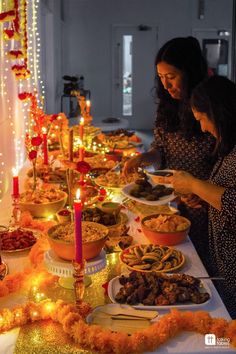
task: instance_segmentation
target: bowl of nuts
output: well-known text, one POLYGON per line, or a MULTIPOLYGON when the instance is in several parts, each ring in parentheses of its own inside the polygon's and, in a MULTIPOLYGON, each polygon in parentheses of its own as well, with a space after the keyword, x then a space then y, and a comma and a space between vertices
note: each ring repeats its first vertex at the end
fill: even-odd
MULTIPOLYGON (((71 260, 75 259, 75 250, 74 229, 74 225, 73 221, 68 223, 64 223, 58 224, 52 227, 48 231, 48 240, 51 247, 55 254, 62 258, 62 259, 71 261, 71 260)), ((85 260, 89 259, 94 258, 99 255, 105 243, 108 233, 108 229, 103 225, 93 222, 86 221, 82 221, 82 242, 83 256, 85 260)))

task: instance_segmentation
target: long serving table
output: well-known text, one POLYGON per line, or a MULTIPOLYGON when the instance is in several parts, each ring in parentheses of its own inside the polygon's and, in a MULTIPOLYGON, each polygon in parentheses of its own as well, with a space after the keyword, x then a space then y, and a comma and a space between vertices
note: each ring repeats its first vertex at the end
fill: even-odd
MULTIPOLYGON (((90 351, 81 349, 76 350, 73 344, 73 350, 68 349, 68 344, 66 350, 59 347, 53 351, 50 343, 45 342, 45 336, 40 342, 40 325, 38 328, 38 340, 33 343, 31 333, 27 326, 21 329, 14 329, 4 334, 0 335, 0 354, 23 354, 27 353, 27 347, 22 347, 22 338, 30 338, 32 349, 32 353, 55 353, 59 354, 64 353, 80 353, 93 354, 90 351)), ((212 346, 205 344, 204 336, 196 333, 185 332, 178 335, 159 348, 154 352, 159 354, 170 353, 193 354, 212 353, 236 353, 232 347, 212 346)), ((108 281, 113 277, 125 271, 119 263, 118 253, 107 255, 107 267, 99 272, 91 276, 92 284, 86 288, 85 295, 85 301, 87 298, 93 307, 111 302, 105 294, 102 286, 104 282, 108 281)), ((184 253, 186 261, 180 271, 198 277, 204 277, 208 275, 190 240, 188 239, 183 243, 175 247, 184 253)), ((197 309, 208 311, 212 317, 221 317, 229 321, 230 317, 212 282, 209 279, 204 281, 210 289, 211 295, 210 301, 206 304, 199 305, 197 309)), ((8 264, 10 274, 23 269, 30 264, 26 252, 15 254, 2 255, 3 260, 8 264)), ((129 211, 127 211, 129 219, 129 234, 134 237, 134 243, 148 243, 147 239, 140 230, 140 224, 135 219, 135 215, 129 211)), ((30 300, 30 295, 20 292, 4 297, 0 297, 0 308, 13 307, 19 303, 21 304, 30 300)), ((47 289, 48 293, 46 295, 54 300, 61 298, 66 301, 73 301, 74 294, 72 290, 62 289, 58 283, 51 289, 47 289)), ((5 224, 9 219, 11 208, 11 203, 10 198, 6 196, 0 215, 0 224, 5 224)), ((164 309, 158 309, 160 316, 168 312, 170 310, 164 309)), ((188 310, 192 310, 190 305, 188 310)), ((34 326, 34 335, 36 330, 34 326)))

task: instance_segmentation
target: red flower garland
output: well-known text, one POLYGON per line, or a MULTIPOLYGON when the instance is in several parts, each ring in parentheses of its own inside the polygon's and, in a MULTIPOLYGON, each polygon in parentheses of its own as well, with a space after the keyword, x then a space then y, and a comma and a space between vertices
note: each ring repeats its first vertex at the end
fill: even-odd
POLYGON ((36 150, 33 150, 29 151, 29 152, 28 156, 30 160, 34 160, 37 156, 37 151, 36 150))
POLYGON ((6 22, 14 20, 16 16, 16 12, 15 10, 11 10, 9 11, 8 11, 0 13, 0 22, 6 22))
POLYGON ((82 174, 87 174, 91 169, 91 167, 87 162, 83 161, 80 161, 77 163, 76 170, 82 174))

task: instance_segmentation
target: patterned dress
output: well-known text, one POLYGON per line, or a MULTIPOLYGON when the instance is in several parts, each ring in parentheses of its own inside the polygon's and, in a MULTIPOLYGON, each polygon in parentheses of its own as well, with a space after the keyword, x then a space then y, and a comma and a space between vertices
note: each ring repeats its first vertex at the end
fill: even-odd
MULTIPOLYGON (((201 179, 208 179, 212 170, 213 166, 211 155, 215 144, 215 140, 211 135, 203 134, 198 137, 194 137, 188 140, 183 136, 181 132, 165 132, 163 128, 157 126, 154 130, 154 140, 151 147, 161 152, 162 161, 158 168, 166 168, 186 171, 201 179)), ((202 261, 207 269, 209 256, 208 247, 208 225, 207 208, 206 206, 199 209, 188 208, 185 204, 180 203, 179 207, 181 214, 187 217, 192 222, 190 233, 190 237, 202 261)))
POLYGON ((222 205, 221 212, 210 206, 209 209, 209 242, 211 258, 213 267, 212 271, 212 275, 218 275, 224 277, 226 281, 219 281, 215 282, 216 287, 232 318, 236 320, 236 145, 233 150, 228 155, 223 158, 219 159, 215 165, 209 180, 215 184, 225 187, 225 191, 221 199, 222 205))

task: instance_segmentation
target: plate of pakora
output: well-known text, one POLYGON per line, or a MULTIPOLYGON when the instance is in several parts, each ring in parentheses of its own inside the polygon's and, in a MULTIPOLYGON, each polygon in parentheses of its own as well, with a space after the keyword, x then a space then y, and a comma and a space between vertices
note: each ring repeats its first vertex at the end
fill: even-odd
POLYGON ((142 273, 134 271, 130 273, 115 277, 108 283, 108 295, 113 303, 116 303, 130 305, 137 309, 142 309, 151 310, 176 308, 183 309, 197 309, 208 304, 211 299, 211 292, 209 286, 204 282, 199 279, 187 274, 173 274, 142 273))

